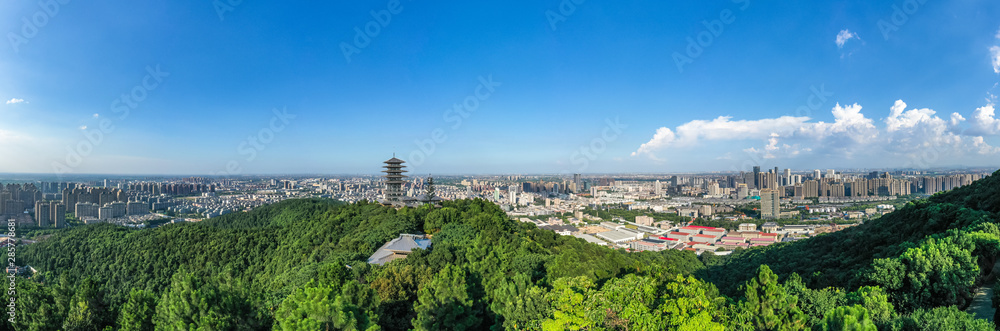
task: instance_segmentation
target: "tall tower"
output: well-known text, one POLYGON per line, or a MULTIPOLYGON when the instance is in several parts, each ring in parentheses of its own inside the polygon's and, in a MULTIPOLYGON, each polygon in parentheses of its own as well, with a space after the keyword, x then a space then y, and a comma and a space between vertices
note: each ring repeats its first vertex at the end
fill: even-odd
POLYGON ((780 196, 778 190, 768 189, 761 190, 761 219, 776 219, 780 217, 780 196))
POLYGON ((761 189, 760 176, 760 166, 753 166, 753 168, 754 188, 761 189))
POLYGON ((386 178, 385 199, 390 202, 401 201, 404 193, 402 186, 405 182, 404 180, 407 176, 402 174, 407 171, 403 169, 405 161, 393 157, 385 162, 384 171, 387 175, 383 176, 386 178))

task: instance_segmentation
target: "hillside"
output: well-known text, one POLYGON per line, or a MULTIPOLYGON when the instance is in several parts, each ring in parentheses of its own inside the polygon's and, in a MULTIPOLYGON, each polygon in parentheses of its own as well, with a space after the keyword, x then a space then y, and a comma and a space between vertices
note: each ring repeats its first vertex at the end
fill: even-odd
MULTIPOLYGON (((699 275, 719 285, 723 293, 740 296, 739 286, 754 276, 759 265, 766 264, 783 279, 793 273, 798 274, 806 284, 814 288, 837 287, 854 289, 867 285, 887 285, 881 280, 872 278, 890 264, 897 266, 899 262, 913 262, 906 256, 931 251, 928 258, 936 258, 935 264, 957 264, 956 269, 976 270, 975 275, 968 276, 978 280, 980 270, 989 272, 996 260, 997 213, 1000 209, 1000 177, 1000 172, 972 184, 911 203, 894 212, 859 226, 797 242, 775 245, 765 248, 737 252, 723 262, 700 271, 699 275)), ((941 289, 936 293, 943 294, 948 302, 963 303, 971 297, 971 288, 963 285, 953 291, 941 289)))
MULTIPOLYGON (((222 323, 240 329, 270 329, 282 302, 294 292, 310 285, 340 287, 350 281, 377 293, 380 303, 368 308, 378 312, 383 329, 409 329, 418 288, 446 268, 458 266, 477 281, 478 292, 520 277, 534 285, 550 286, 557 278, 583 276, 596 281, 631 273, 652 275, 689 274, 703 266, 691 252, 627 254, 509 220, 500 208, 481 200, 448 202, 443 208, 395 209, 367 203, 346 205, 323 200, 292 200, 246 213, 231 214, 199 223, 175 224, 148 230, 136 230, 105 224, 63 230, 46 240, 23 248, 21 260, 41 271, 31 281, 22 279, 20 295, 29 301, 49 303, 51 309, 30 314, 21 327, 31 324, 55 328, 66 327, 74 309, 65 302, 75 300, 72 294, 90 285, 92 310, 105 312, 110 319, 95 318, 91 323, 121 327, 115 316, 123 316, 134 296, 147 296, 161 302, 168 299, 167 292, 180 282, 199 283, 232 292, 227 300, 245 302, 239 312, 247 316, 241 320, 222 323), (383 267, 366 265, 365 261, 379 246, 402 233, 417 233, 434 233, 433 249, 383 267), (34 282, 45 284, 40 289, 30 284, 34 282)), ((482 326, 502 319, 485 307, 485 298, 477 298, 482 326)))
POLYGON ((960 311, 1000 253, 1000 228, 996 227, 1000 176, 992 176, 978 183, 907 205, 896 212, 854 228, 798 242, 738 252, 727 258, 676 251, 631 253, 594 245, 509 219, 499 207, 482 200, 448 201, 443 206, 397 209, 369 203, 344 204, 326 200, 291 200, 246 213, 231 214, 198 223, 174 224, 142 231, 104 224, 60 230, 46 240, 19 249, 19 260, 40 270, 30 279, 18 279, 18 299, 23 310, 31 310, 6 329, 31 330, 81 329, 160 330, 214 329, 219 330, 409 330, 525 330, 692 330, 840 329, 844 327, 931 330, 992 330, 992 324, 960 311), (431 233, 433 246, 382 266, 366 264, 367 259, 379 246, 403 233, 431 233))

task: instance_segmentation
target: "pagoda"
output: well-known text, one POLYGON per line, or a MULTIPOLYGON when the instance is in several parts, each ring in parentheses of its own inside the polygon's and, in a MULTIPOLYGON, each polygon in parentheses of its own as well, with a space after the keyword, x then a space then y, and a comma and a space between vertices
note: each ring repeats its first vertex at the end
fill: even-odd
POLYGON ((386 185, 385 190, 385 200, 390 203, 395 202, 401 202, 405 194, 402 187, 404 180, 407 176, 402 174, 406 172, 404 164, 406 162, 393 156, 394 157, 384 162, 386 164, 383 171, 387 174, 384 176, 386 185))

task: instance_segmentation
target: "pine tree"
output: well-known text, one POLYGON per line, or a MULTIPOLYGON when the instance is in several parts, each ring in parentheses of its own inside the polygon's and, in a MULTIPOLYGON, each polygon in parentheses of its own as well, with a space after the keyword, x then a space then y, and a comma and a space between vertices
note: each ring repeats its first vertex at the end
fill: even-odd
POLYGON ((745 292, 747 298, 743 308, 753 313, 755 327, 759 330, 800 330, 805 328, 806 316, 798 307, 797 297, 787 294, 777 281, 777 277, 767 265, 761 265, 757 276, 748 283, 745 292))
POLYGON ((152 319, 155 312, 156 303, 155 298, 151 293, 143 290, 134 290, 129 293, 128 299, 121 309, 118 322, 121 331, 150 331, 154 330, 152 319))
POLYGON ((823 320, 819 325, 819 329, 825 331, 875 331, 878 329, 871 320, 869 313, 865 308, 859 305, 852 306, 841 306, 829 311, 823 320))
POLYGON ((170 286, 164 293, 156 307, 154 322, 157 330, 237 330, 250 327, 247 323, 253 320, 250 304, 230 286, 218 283, 216 279, 206 279, 182 270, 176 273, 172 278, 170 286))
POLYGON ((418 291, 418 302, 413 306, 418 316, 412 322, 415 330, 465 330, 475 328, 481 321, 481 317, 474 309, 474 298, 469 295, 466 271, 460 267, 448 265, 428 284, 418 291))
POLYGON ((80 281, 76 288, 76 292, 70 302, 69 310, 66 319, 63 324, 63 330, 100 330, 112 323, 107 318, 107 310, 105 305, 102 301, 102 294, 94 280, 89 277, 80 281))

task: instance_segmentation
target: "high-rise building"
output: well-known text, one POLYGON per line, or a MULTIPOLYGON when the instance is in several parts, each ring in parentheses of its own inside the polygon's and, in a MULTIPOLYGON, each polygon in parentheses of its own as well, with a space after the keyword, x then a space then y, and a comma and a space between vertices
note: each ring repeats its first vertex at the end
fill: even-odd
POLYGON ((49 203, 41 201, 35 202, 35 213, 36 225, 39 227, 50 227, 51 213, 49 203))
POLYGON ((66 206, 61 203, 57 202, 50 202, 50 220, 53 225, 57 228, 61 228, 65 225, 66 215, 66 206))
MULTIPOLYGON (((10 192, 6 191, 2 191, 1 193, 0 191, 0 215, 8 215, 6 208, 7 201, 11 200, 11 196, 10 192)), ((2 185, 0 185, 0 190, 2 190, 2 185)))
POLYGON ((814 180, 818 180, 821 179, 821 172, 819 169, 815 169, 813 173, 813 178, 814 180))
POLYGON ((573 189, 574 193, 584 192, 583 191, 584 189, 580 174, 574 174, 573 177, 573 185, 574 185, 573 189))
POLYGON ((96 204, 84 202, 77 202, 74 207, 74 212, 75 216, 79 219, 90 218, 97 218, 99 215, 99 208, 101 207, 96 204))
POLYGON ((384 176, 386 185, 385 190, 385 199, 389 202, 396 202, 401 201, 404 196, 404 191, 402 186, 405 182, 406 176, 402 174, 406 172, 404 164, 406 162, 395 157, 394 157, 386 161, 385 160, 384 172, 387 174, 384 176))
POLYGON ((753 182, 754 188, 759 189, 761 188, 760 177, 760 166, 754 166, 753 169, 753 182))
POLYGON ((98 213, 98 219, 105 220, 122 217, 126 216, 127 208, 126 203, 122 202, 112 202, 114 203, 109 203, 99 208, 98 213))
POLYGON ((761 200, 761 218, 766 219, 776 219, 780 217, 780 195, 778 190, 770 189, 765 189, 760 192, 761 200))
POLYGON ((112 218, 113 218, 113 213, 112 209, 108 204, 107 206, 101 207, 98 210, 98 219, 103 220, 101 221, 106 221, 112 218))
POLYGON ((716 182, 710 182, 708 185, 707 190, 707 194, 713 196, 722 194, 718 183, 716 182))
POLYGON ((740 199, 744 199, 748 197, 749 195, 749 190, 746 184, 742 183, 741 183, 737 185, 737 197, 740 199))
POLYGON ((127 208, 126 214, 130 216, 133 215, 144 215, 149 213, 150 209, 148 204, 144 202, 137 201, 127 202, 127 208))
POLYGON ((816 180, 808 180, 810 181, 805 181, 801 184, 802 186, 802 196, 806 198, 814 198, 819 196, 819 182, 816 180))

